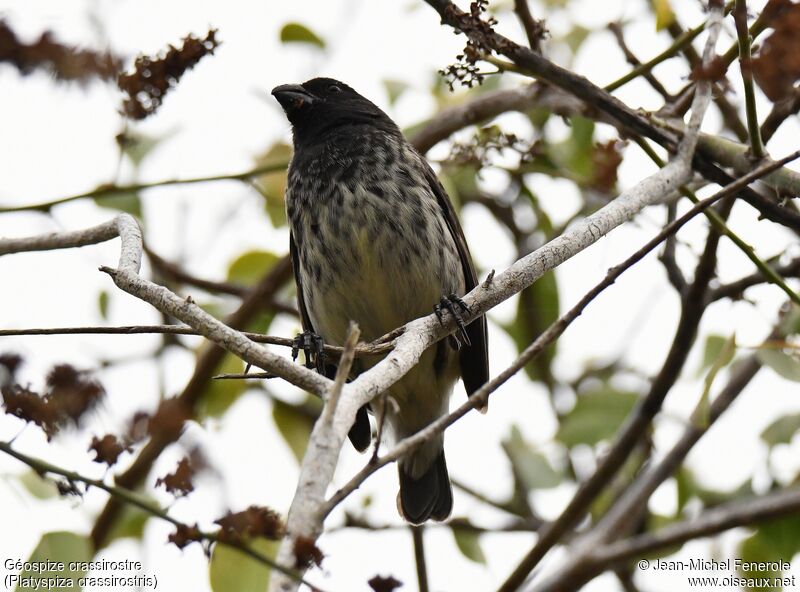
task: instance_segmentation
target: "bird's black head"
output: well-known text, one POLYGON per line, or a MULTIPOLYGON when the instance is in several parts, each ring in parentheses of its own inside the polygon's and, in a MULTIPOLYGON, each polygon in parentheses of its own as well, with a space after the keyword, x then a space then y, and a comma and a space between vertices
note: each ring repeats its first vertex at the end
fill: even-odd
POLYGON ((345 126, 370 126, 391 133, 399 133, 397 126, 380 108, 344 83, 328 78, 316 78, 301 84, 288 84, 275 87, 271 92, 281 105, 292 126, 296 142, 312 141, 328 131, 345 126))

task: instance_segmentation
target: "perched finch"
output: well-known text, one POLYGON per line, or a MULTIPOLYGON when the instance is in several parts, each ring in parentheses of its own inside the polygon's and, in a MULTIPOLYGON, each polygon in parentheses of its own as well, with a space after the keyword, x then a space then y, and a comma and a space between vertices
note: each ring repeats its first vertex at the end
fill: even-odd
MULTIPOLYGON (((459 297, 477 285, 476 275, 460 224, 446 193, 427 161, 408 143, 395 123, 378 107, 345 84, 329 78, 317 78, 300 85, 281 85, 272 90, 292 126, 294 151, 288 174, 286 205, 290 229, 290 247, 306 344, 318 342, 343 345, 351 319, 360 325, 362 340, 371 341, 434 309, 441 320, 444 309, 455 317, 461 332, 430 347, 414 368, 384 394, 393 401, 386 403, 379 396, 370 404, 377 417, 385 417, 385 434, 391 443, 410 436, 448 412, 449 396, 460 375, 469 395, 489 379, 486 322, 483 316, 464 327, 461 315, 468 310, 459 297)), ((443 435, 437 436, 400 460, 398 507, 407 521, 418 524, 430 519, 445 520, 452 511, 452 492, 443 449, 443 435)), ((349 437, 360 451, 369 445, 371 434, 367 412, 361 409, 349 437)), ((378 361, 374 358, 357 358, 353 373, 363 372, 378 361)), ((335 370, 323 364, 320 369, 329 374, 335 370)))

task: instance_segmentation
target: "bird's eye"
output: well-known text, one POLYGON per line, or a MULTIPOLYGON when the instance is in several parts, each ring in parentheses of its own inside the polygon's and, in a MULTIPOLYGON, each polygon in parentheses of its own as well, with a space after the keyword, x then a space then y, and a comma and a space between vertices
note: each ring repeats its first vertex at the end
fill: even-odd
POLYGON ((328 86, 327 91, 330 93, 339 93, 343 90, 336 84, 332 84, 328 86))

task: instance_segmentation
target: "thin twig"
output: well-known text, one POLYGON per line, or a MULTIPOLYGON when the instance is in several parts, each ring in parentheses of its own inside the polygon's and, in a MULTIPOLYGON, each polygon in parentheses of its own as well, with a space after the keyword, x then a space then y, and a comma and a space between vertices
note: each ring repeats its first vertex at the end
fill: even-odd
POLYGON ((770 112, 766 117, 763 122, 760 129, 760 134, 764 143, 768 142, 783 122, 793 115, 797 114, 800 109, 800 88, 794 88, 790 96, 781 99, 774 103, 770 112))
POLYGON ((800 511, 800 488, 788 488, 771 492, 759 497, 748 500, 731 502, 707 510, 697 517, 669 525, 655 532, 633 537, 597 548, 592 555, 592 561, 600 571, 606 566, 619 564, 629 559, 640 557, 681 544, 687 541, 712 535, 732 529, 794 514, 800 511))
POLYGON ((248 286, 231 282, 217 282, 198 277, 188 273, 180 266, 163 258, 154 252, 146 244, 143 249, 148 256, 153 268, 162 274, 178 282, 200 288, 211 293, 215 293, 228 294, 241 297, 249 293, 250 289, 248 286))
MULTIPOLYGON (((757 272, 726 284, 720 285, 709 290, 706 300, 707 304, 714 302, 723 298, 730 298, 735 299, 740 298, 745 290, 750 287, 757 285, 762 284, 766 281, 764 277, 760 272, 757 272)), ((776 273, 783 277, 800 277, 800 258, 797 258, 784 265, 775 266, 774 269, 776 273)))
POLYGON ((231 180, 245 180, 255 176, 286 170, 287 162, 256 167, 239 173, 206 176, 183 179, 170 179, 152 182, 124 185, 106 184, 89 191, 41 203, 8 207, 0 207, 0 214, 25 211, 37 211, 48 212, 55 206, 85 198, 91 198, 116 196, 159 187, 231 180))
POLYGON ((348 331, 333 383, 328 393, 326 404, 323 411, 323 418, 327 421, 332 421, 344 384, 348 378, 354 361, 356 348, 360 334, 360 330, 357 324, 351 321, 348 328, 348 331))
POLYGON ((419 592, 429 592, 429 587, 427 569, 425 557, 424 542, 423 538, 424 534, 424 526, 409 526, 412 535, 418 586, 419 592))
POLYGON ((538 53, 542 51, 541 43, 547 31, 544 26, 543 21, 535 19, 532 14, 527 0, 514 0, 514 10, 524 29, 528 40, 529 46, 532 50, 538 53))
MULTIPOLYGON (((132 325, 130 326, 102 326, 66 327, 10 329, 0 329, 0 337, 17 336, 65 335, 86 334, 111 335, 118 334, 168 334, 198 336, 202 335, 198 331, 188 326, 180 325, 132 325)), ((391 350, 393 346, 393 341, 377 341, 369 344, 359 343, 354 352, 356 357, 368 355, 379 355, 391 350)), ((258 343, 288 347, 293 347, 294 339, 249 332, 243 332, 241 334, 258 343)), ((343 353, 343 347, 325 344, 323 352, 339 357, 343 353)))
MULTIPOLYGON (((638 65, 625 75, 605 86, 603 89, 610 93, 618 89, 639 76, 648 75, 654 67, 666 60, 673 57, 693 41, 705 28, 705 23, 702 24, 682 34, 666 49, 662 52, 646 62, 638 65)), ((615 29, 610 27, 613 33, 615 29)))
POLYGON ((744 87, 747 125, 752 157, 757 160, 763 158, 765 154, 761 136, 756 107, 751 56, 751 37, 747 25, 747 0, 737 0, 733 13, 738 40, 740 68, 744 87))
MULTIPOLYGON (((753 248, 729 228, 726 222, 714 210, 709 210, 704 213, 716 230, 729 238, 745 255, 752 262, 767 281, 777 286, 796 304, 800 305, 800 297, 769 264, 760 259, 753 248)), ((652 149, 646 141, 638 139, 637 143, 654 162, 660 166, 665 166, 664 162, 652 149)), ((699 198, 689 188, 682 188, 685 195, 695 204, 699 202, 699 198)), ((796 156, 790 154, 789 159, 793 160, 796 156)))

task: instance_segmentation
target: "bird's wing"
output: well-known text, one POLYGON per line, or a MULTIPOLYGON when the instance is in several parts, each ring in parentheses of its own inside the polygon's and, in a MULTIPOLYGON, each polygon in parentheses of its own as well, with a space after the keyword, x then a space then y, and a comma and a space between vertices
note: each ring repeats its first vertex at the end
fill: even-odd
POLYGON ((308 313, 303 293, 303 289, 300 272, 299 259, 297 248, 291 232, 290 233, 290 252, 296 285, 297 297, 302 326, 304 331, 315 332, 308 313))
MULTIPOLYGON (((487 321, 485 316, 481 316, 465 328, 472 345, 462 347, 460 353, 460 367, 467 394, 470 395, 489 380, 487 321)), ((420 160, 424 170, 426 180, 436 198, 457 248, 464 276, 466 292, 471 291, 478 283, 476 273, 463 231, 459 222, 457 215, 445 190, 432 169, 425 159, 420 155, 420 160)))

